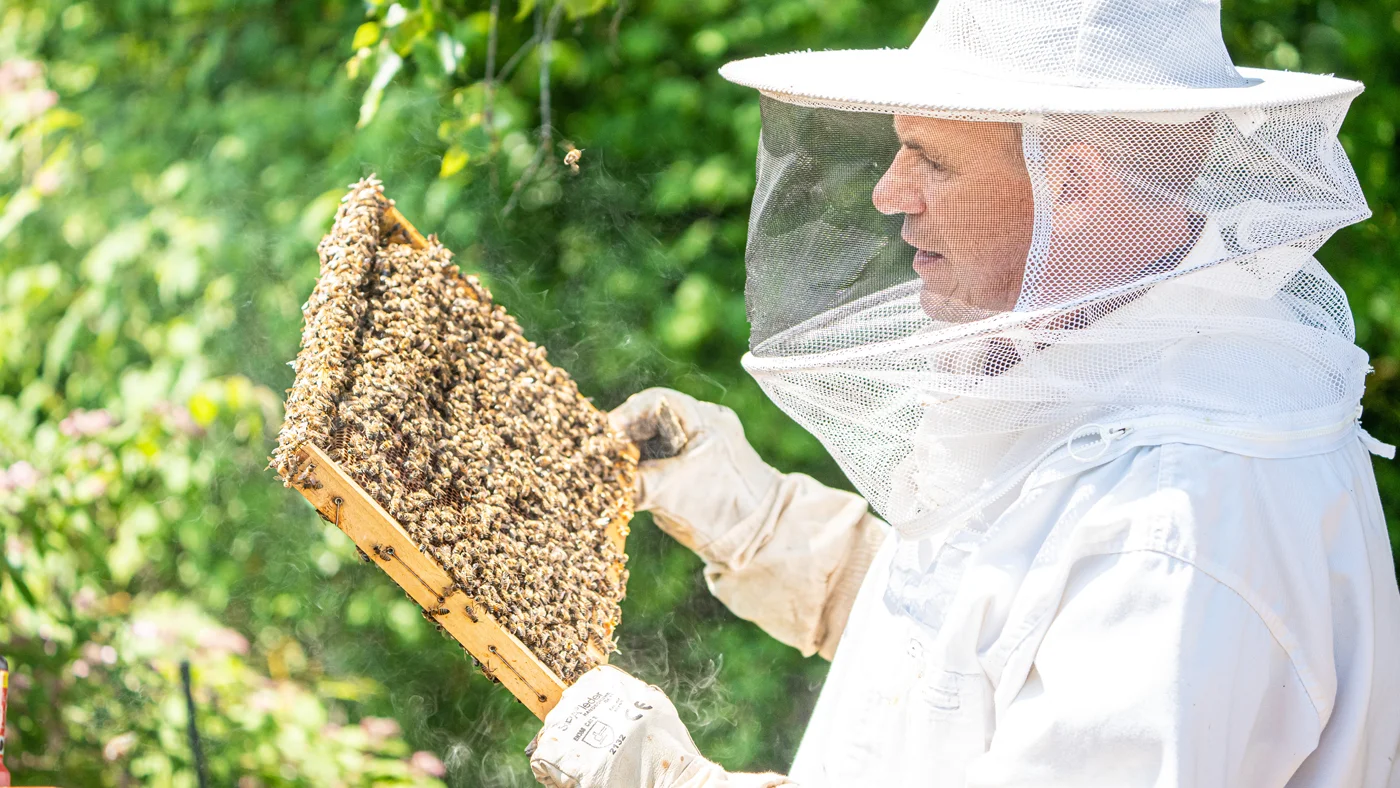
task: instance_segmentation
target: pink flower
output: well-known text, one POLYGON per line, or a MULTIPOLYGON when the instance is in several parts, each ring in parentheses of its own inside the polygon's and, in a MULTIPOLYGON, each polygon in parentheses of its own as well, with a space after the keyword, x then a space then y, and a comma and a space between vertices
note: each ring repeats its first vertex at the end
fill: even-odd
POLYGON ((116 761, 128 754, 135 746, 138 738, 134 732, 127 732, 110 739, 103 749, 104 758, 108 761, 116 761))
POLYGON ((399 724, 394 719, 378 717, 363 717, 360 722, 360 726, 372 743, 378 744, 384 740, 399 735, 401 731, 399 724))
POLYGON ((193 418, 188 409, 180 405, 166 401, 157 403, 153 408, 153 413, 168 418, 172 426, 179 432, 194 437, 202 437, 206 431, 193 418))
POLYGON ((78 678, 82 679, 87 678, 90 674, 90 667, 87 661, 80 659, 74 662, 72 666, 72 673, 78 678))
POLYGON ((89 641, 80 648, 81 658, 91 665, 99 663, 110 665, 115 664, 118 656, 115 648, 109 645, 99 645, 98 643, 89 641))
POLYGON ((23 59, 11 59, 0 64, 0 92, 8 92, 16 88, 23 87, 25 83, 40 76, 41 70, 36 62, 23 59))
POLYGON ((31 116, 37 116, 56 104, 58 98, 56 93, 50 89, 31 92, 28 97, 28 109, 31 116))
POLYGON ((248 697, 248 704, 257 711, 264 713, 269 713, 274 711, 281 706, 281 701, 280 694, 274 689, 264 688, 256 691, 248 697))
POLYGON ((72 598, 74 608, 81 614, 89 614, 95 611, 98 607, 99 599, 97 592, 92 588, 88 586, 84 586, 75 593, 72 598))
POLYGON ((62 184, 62 179, 58 172, 50 168, 40 170, 35 176, 33 183, 36 190, 42 195, 49 195, 55 192, 62 184))
POLYGON ((447 771, 444 763, 432 753, 427 751, 417 751, 410 757, 410 766, 430 776, 440 778, 444 777, 447 771))
POLYGON ((37 78, 41 75, 41 68, 38 62, 21 58, 7 61, 6 66, 12 67, 12 73, 15 79, 25 81, 37 78))
POLYGON ((247 639, 239 633, 229 628, 217 627, 210 627, 200 630, 196 637, 196 641, 199 647, 213 651, 222 652, 230 652, 242 655, 248 654, 249 644, 247 639))
POLYGON ((103 497, 106 493, 108 489, 108 485, 106 481, 97 477, 87 477, 81 481, 77 487, 77 492, 82 499, 93 500, 103 497))
POLYGON ((179 640, 178 632, 172 627, 163 626, 158 622, 148 618, 143 618, 135 621, 132 625, 132 634, 140 641, 158 641, 160 645, 168 647, 176 645, 179 640))
POLYGON ((0 491, 19 490, 29 489, 37 485, 41 477, 37 470, 27 462, 22 460, 15 463, 5 470, 0 472, 0 491))
POLYGON ((76 409, 60 422, 59 429, 65 435, 71 437, 84 437, 97 434, 115 425, 117 421, 109 412, 103 409, 89 411, 81 409, 76 409))

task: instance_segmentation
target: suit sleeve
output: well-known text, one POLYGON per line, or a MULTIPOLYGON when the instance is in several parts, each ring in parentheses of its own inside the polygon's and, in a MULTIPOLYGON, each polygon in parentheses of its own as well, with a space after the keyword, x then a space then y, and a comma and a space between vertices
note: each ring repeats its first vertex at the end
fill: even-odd
POLYGON ((1236 786, 1282 788, 1318 742, 1322 723, 1289 658, 1256 611, 1231 589, 1190 564, 1161 553, 1146 551, 1091 557, 1074 565, 1061 603, 1037 649, 1024 688, 1000 712, 988 751, 969 767, 968 788, 1117 786, 1122 788, 1236 786))

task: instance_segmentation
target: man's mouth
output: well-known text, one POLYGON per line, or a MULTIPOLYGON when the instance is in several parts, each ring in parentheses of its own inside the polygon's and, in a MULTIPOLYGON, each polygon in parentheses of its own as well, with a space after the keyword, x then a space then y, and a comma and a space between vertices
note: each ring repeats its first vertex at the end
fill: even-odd
POLYGON ((913 259, 913 268, 920 277, 926 277, 934 273, 937 267, 941 265, 946 259, 941 254, 920 249, 916 251, 916 254, 913 259))

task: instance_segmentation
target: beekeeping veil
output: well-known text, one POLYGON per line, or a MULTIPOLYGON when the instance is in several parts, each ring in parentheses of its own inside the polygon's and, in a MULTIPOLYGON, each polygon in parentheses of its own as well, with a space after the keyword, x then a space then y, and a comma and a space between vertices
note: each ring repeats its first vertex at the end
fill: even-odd
POLYGON ((1336 132, 1361 84, 1334 77, 1234 67, 1221 37, 1218 0, 942 0, 910 49, 803 52, 731 62, 721 72, 728 80, 761 90, 763 122, 747 252, 751 347, 744 363, 774 401, 821 439, 874 508, 908 536, 948 523, 976 527, 1046 453, 1060 450, 1090 460, 1126 425, 1148 421, 1254 434, 1312 429, 1354 419, 1366 368, 1343 292, 1311 255, 1335 230, 1370 215, 1336 132))

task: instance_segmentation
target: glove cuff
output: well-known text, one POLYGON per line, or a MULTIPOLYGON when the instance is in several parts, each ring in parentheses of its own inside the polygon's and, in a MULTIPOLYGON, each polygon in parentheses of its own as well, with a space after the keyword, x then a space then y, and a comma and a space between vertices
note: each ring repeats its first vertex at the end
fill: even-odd
MULTIPOLYGON (((780 503, 786 477, 760 461, 751 464, 746 473, 721 481, 733 485, 746 485, 741 495, 730 489, 704 489, 712 481, 703 478, 667 479, 669 490, 645 497, 639 509, 651 511, 659 528, 710 563, 726 563, 738 548, 754 540, 753 535, 770 516, 772 509, 780 503), (695 505, 695 496, 714 496, 707 505, 695 505), (684 485, 685 492, 677 494, 675 485, 684 485), (658 504, 656 498, 664 498, 671 506, 658 504), (722 502, 715 506, 715 497, 722 502)), ((659 473, 652 480, 661 478, 659 473)))
POLYGON ((664 778, 660 784, 666 788, 777 788, 782 785, 796 788, 797 784, 791 781, 788 777, 774 773, 728 773, 720 766, 702 758, 696 758, 694 762, 686 764, 683 771, 668 779, 664 778))

